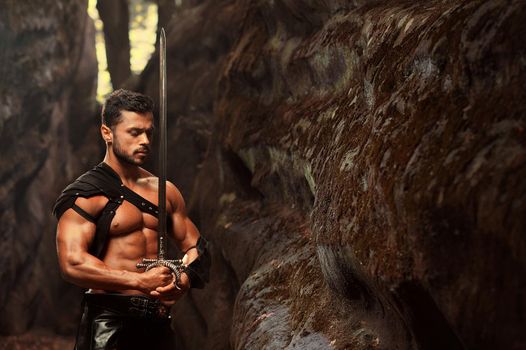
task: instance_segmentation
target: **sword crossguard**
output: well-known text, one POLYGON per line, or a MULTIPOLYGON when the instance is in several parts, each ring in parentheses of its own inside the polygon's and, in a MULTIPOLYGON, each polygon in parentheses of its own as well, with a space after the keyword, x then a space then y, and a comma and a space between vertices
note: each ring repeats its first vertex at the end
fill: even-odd
POLYGON ((166 259, 148 259, 144 258, 141 263, 137 263, 136 266, 138 268, 145 268, 145 271, 149 271, 151 269, 155 267, 163 266, 169 268, 175 276, 175 287, 180 290, 179 285, 181 273, 186 270, 186 266, 183 264, 182 259, 177 259, 173 260, 169 259, 165 260, 166 259))

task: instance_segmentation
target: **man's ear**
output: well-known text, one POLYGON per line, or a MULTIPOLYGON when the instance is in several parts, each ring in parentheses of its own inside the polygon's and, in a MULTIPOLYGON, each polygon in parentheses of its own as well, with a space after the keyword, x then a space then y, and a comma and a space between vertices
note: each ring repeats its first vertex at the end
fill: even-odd
POLYGON ((113 136, 111 128, 103 124, 100 129, 101 133, 101 135, 106 144, 111 144, 113 140, 113 136))

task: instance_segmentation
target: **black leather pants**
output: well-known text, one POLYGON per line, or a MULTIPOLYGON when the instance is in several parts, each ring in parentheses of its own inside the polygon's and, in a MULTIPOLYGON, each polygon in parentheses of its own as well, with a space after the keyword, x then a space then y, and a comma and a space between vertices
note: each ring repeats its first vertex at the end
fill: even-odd
POLYGON ((169 311, 157 300, 141 296, 130 296, 115 294, 92 294, 86 293, 83 302, 83 312, 77 335, 75 350, 150 350, 162 350, 175 349, 174 335, 170 327, 170 320, 169 311))

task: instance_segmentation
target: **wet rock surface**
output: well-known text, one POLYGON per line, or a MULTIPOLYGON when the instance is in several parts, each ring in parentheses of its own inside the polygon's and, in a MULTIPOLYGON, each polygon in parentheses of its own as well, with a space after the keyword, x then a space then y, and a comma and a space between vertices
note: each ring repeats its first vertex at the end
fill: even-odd
MULTIPOLYGON (((525 237, 526 175, 525 68, 526 5, 521 1, 433 1, 417 5, 412 2, 264 1, 236 1, 182 2, 167 25, 170 135, 170 177, 182 189, 192 218, 211 243, 213 262, 210 284, 203 290, 192 290, 174 309, 174 326, 182 349, 492 349, 521 349, 526 347, 524 306, 526 286, 525 237)), ((157 63, 155 56, 139 78, 136 89, 157 97, 157 63)), ((2 256, 12 266, 6 276, 29 264, 2 256)), ((7 179, 33 179, 31 168, 18 175, 3 175, 7 179)), ((11 248, 14 243, 14 220, 5 221, 11 248)), ((75 293, 56 287, 45 289, 51 301, 59 290, 66 296, 75 293)), ((15 217, 13 201, 1 215, 15 217)), ((48 187, 40 203, 55 199, 48 187)), ((72 163, 61 160, 62 168, 74 173, 72 163)), ((26 149, 19 154, 38 158, 32 150, 26 149)), ((4 303, 14 298, 2 289, 4 303)), ((46 143, 42 152, 55 148, 46 143)))
MULTIPOLYGON (((378 348, 389 349, 522 348, 526 341, 520 329, 524 326, 525 277, 524 240, 525 222, 521 214, 525 204, 525 97, 521 84, 525 78, 525 49, 519 34, 525 32, 526 8, 522 2, 428 2, 425 6, 404 2, 331 3, 278 1, 255 4, 236 1, 237 11, 245 10, 243 25, 219 76, 215 101, 216 129, 198 179, 199 189, 193 194, 203 233, 213 241, 222 271, 223 288, 236 296, 231 322, 222 324, 233 348, 316 348, 355 349, 378 348), (235 283, 224 281, 227 273, 235 283)), ((214 298, 216 280, 194 300, 199 304, 214 298)), ((204 316, 209 329, 217 329, 212 309, 204 316)), ((227 303, 223 292, 216 300, 227 303)))

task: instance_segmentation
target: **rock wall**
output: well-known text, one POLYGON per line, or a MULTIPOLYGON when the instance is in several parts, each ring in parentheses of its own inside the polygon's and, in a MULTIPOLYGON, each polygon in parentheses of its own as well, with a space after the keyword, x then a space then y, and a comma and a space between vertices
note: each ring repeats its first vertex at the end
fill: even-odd
MULTIPOLYGON (((170 176, 184 193, 191 217, 213 246, 212 280, 205 290, 192 290, 174 309, 174 326, 182 349, 485 349, 526 347, 524 306, 526 286, 525 231, 526 181, 525 65, 526 5, 521 1, 431 1, 417 5, 409 1, 182 1, 167 24, 170 134, 170 176)), ((45 3, 45 10, 8 0, 9 11, 1 13, 0 28, 4 83, 0 83, 1 127, 5 157, 0 160, 2 211, 1 255, 0 325, 3 333, 20 332, 32 325, 45 325, 43 316, 56 315, 46 325, 65 332, 73 330, 78 290, 64 286, 56 271, 49 205, 66 182, 99 160, 91 114, 80 112, 92 106, 94 65, 91 24, 84 26, 85 4, 45 3)), ((157 97, 157 57, 153 57, 134 88, 157 97)))
POLYGON ((31 327, 47 327, 62 332, 72 332, 77 316, 79 291, 66 285, 59 276, 54 243, 55 221, 50 212, 53 201, 69 180, 95 161, 100 151, 94 143, 86 144, 85 137, 89 138, 96 130, 92 128, 95 111, 95 97, 97 67, 94 49, 94 27, 86 12, 87 2, 43 1, 36 5, 28 1, 2 1, 0 15, 0 132, 3 141, 0 162, 0 252, 0 335, 21 333, 31 327), (62 312, 67 307, 75 311, 62 312))
MULTIPOLYGON (((236 1, 207 3, 181 11, 172 21, 178 30, 169 36, 179 89, 199 94, 197 81, 211 84, 210 71, 220 64, 215 96, 205 95, 197 102, 207 116, 214 114, 213 132, 204 161, 199 168, 191 203, 202 232, 214 243, 213 281, 205 291, 195 291, 176 309, 176 326, 188 349, 211 348, 393 349, 524 348, 525 253, 525 165, 525 46, 521 41, 526 29, 526 8, 522 1, 431 1, 422 6, 409 2, 236 1), (215 40, 223 33, 225 15, 238 26, 226 58, 215 40), (200 64, 205 56, 213 58, 207 66, 200 64), (192 76, 192 86, 180 81, 192 76)), ((178 113, 192 105, 177 92, 178 113)))

